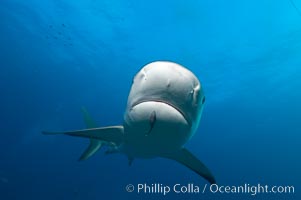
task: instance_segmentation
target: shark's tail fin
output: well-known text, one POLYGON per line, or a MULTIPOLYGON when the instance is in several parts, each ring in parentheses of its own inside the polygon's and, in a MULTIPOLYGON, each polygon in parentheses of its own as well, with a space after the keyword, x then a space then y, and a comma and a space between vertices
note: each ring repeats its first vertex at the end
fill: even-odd
POLYGON ((78 137, 88 138, 90 139, 90 143, 88 147, 83 153, 79 159, 79 161, 88 159, 89 158, 97 152, 103 145, 107 145, 111 148, 114 149, 121 144, 124 140, 124 130, 123 126, 119 125, 120 126, 114 126, 100 127, 96 128, 96 124, 88 113, 85 108, 82 108, 82 111, 85 123, 86 123, 87 129, 69 131, 59 132, 53 132, 43 131, 42 133, 46 135, 50 135, 63 134, 78 137))
MULTIPOLYGON (((89 158, 93 155, 103 146, 104 142, 100 140, 90 138, 90 143, 87 149, 84 151, 79 159, 79 161, 85 160, 89 158)), ((90 115, 86 109, 87 108, 82 107, 81 109, 86 126, 86 128, 90 129, 91 128, 97 128, 97 126, 95 122, 90 115)))

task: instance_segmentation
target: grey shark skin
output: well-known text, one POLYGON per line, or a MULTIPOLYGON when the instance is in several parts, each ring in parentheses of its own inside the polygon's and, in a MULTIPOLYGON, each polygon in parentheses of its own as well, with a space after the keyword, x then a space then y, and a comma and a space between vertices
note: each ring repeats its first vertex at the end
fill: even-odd
POLYGON ((215 183, 215 179, 207 167, 183 146, 194 135, 198 127, 202 112, 205 98, 200 82, 192 72, 180 65, 172 62, 162 61, 157 61, 146 65, 140 70, 134 78, 128 99, 124 119, 123 125, 95 128, 95 123, 91 124, 91 120, 84 120, 89 122, 86 129, 74 131, 58 132, 42 132, 45 134, 62 134, 80 137, 89 138, 91 142, 88 148, 81 157, 82 160, 86 159, 92 155, 103 145, 109 145, 111 149, 109 152, 119 152, 128 155, 130 165, 134 158, 145 158, 162 157, 177 161, 194 171, 212 184, 215 183))

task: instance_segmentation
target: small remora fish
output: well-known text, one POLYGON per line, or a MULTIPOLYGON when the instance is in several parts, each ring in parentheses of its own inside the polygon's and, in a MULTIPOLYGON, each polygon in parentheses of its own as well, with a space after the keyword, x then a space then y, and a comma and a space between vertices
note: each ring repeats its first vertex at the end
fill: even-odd
POLYGON ((153 129, 156 122, 156 113, 154 110, 151 114, 149 119, 150 127, 149 131, 146 133, 146 137, 147 136, 150 134, 153 129))

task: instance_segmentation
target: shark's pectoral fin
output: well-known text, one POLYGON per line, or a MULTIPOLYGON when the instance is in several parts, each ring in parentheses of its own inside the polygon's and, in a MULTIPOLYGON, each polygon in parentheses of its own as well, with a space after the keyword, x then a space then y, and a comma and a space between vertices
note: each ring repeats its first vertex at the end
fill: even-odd
POLYGON ((184 148, 174 153, 167 154, 162 156, 163 157, 174 160, 184 165, 192 170, 204 178, 212 184, 216 183, 215 179, 209 170, 202 162, 186 149, 184 148))
POLYGON ((49 135, 62 134, 79 137, 89 138, 91 139, 95 139, 108 142, 112 142, 116 144, 116 145, 120 145, 124 140, 124 130, 123 126, 111 126, 107 127, 95 128, 79 130, 74 131, 58 132, 45 132, 44 130, 43 134, 49 135))

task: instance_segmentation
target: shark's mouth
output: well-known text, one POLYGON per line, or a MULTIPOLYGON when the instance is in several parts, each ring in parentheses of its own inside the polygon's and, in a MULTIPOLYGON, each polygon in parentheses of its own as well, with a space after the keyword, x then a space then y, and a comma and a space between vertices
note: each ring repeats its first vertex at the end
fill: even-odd
POLYGON ((172 104, 169 102, 162 100, 154 100, 150 99, 152 100, 144 100, 138 101, 133 104, 132 104, 131 108, 132 108, 140 104, 147 102, 158 102, 166 104, 172 107, 180 113, 189 125, 190 126, 192 126, 192 122, 188 116, 180 109, 176 106, 172 104))

